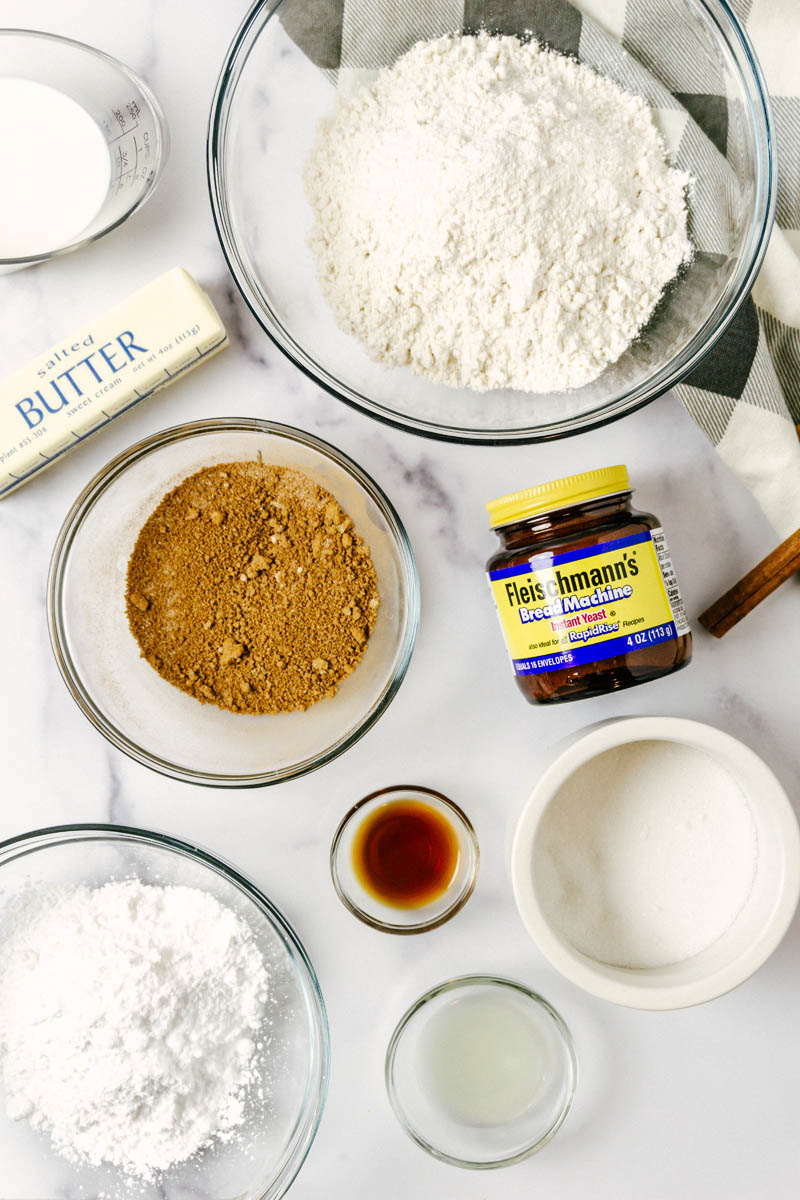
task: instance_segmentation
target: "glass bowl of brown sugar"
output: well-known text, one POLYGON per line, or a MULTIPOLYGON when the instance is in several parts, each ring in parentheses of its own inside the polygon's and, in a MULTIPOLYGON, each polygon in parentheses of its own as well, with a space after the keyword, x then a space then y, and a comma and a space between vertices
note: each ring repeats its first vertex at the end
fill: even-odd
POLYGON ((329 443, 292 427, 253 419, 232 418, 189 423, 152 435, 114 459, 87 485, 70 510, 55 543, 48 583, 48 613, 51 641, 59 670, 81 711, 112 744, 139 762, 170 777, 209 786, 254 788, 294 778, 325 764, 358 740, 382 714, 402 683, 413 649, 420 612, 417 569, 406 531, 387 496, 358 465, 329 443))

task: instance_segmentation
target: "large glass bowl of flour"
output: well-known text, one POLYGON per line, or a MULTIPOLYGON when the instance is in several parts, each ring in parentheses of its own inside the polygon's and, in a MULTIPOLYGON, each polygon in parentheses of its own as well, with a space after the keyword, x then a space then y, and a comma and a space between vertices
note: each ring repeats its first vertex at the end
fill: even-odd
MULTIPOLYGON (((18 1200, 73 1195, 120 1200, 184 1200, 188 1196, 258 1200, 277 1200, 285 1194, 303 1164, 319 1125, 326 1096, 329 1065, 329 1033, 324 1004, 315 972, 299 939, 279 910, 253 883, 207 852, 162 834, 117 826, 96 824, 56 827, 18 836, 0 844, 0 953, 4 958, 19 932, 25 904, 53 898, 47 913, 55 912, 59 895, 69 895, 78 886, 94 889, 126 880, 163 888, 182 887, 202 892, 233 912, 250 933, 268 971, 269 989, 253 1079, 245 1099, 244 1118, 228 1141, 222 1141, 159 1174, 150 1183, 110 1165, 91 1166, 58 1153, 45 1132, 37 1132, 26 1119, 9 1118, 0 1052, 0 1195, 18 1200)), ((103 1031, 87 1049, 87 1065, 103 1043, 103 1031)), ((74 962, 75 981, 86 964, 74 962)), ((108 980, 111 992, 120 981, 108 980)), ((55 992, 66 981, 56 980, 55 992)))
POLYGON ((393 426, 449 440, 498 444, 552 439, 598 426, 646 404, 690 373, 730 324, 750 290, 764 255, 774 214, 776 175, 770 109, 761 72, 745 34, 725 0, 663 0, 644 6, 569 5, 530 0, 511 6, 501 0, 419 2, 388 9, 369 0, 259 0, 247 15, 229 50, 212 107, 208 144, 208 172, 213 210, 224 253, 243 297, 267 334, 292 362, 334 396, 393 426), (337 98, 372 80, 378 67, 391 65, 416 42, 454 32, 474 32, 480 27, 506 34, 529 35, 579 58, 648 102, 672 161, 693 176, 689 194, 689 234, 698 253, 667 289, 654 314, 628 350, 592 382, 572 390, 542 393, 509 390, 477 391, 430 381, 401 366, 388 368, 372 360, 358 341, 339 328, 319 285, 309 238, 313 219, 304 188, 304 171, 322 118, 331 115, 337 98))

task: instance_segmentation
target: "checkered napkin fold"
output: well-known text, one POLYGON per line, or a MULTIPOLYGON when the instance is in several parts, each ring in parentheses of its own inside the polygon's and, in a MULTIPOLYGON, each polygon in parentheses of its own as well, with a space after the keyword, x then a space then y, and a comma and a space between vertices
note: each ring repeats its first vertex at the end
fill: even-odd
MULTIPOLYGON (((525 30, 561 51, 575 55, 649 101, 678 166, 715 183, 705 193, 720 198, 720 208, 692 212, 692 236, 700 256, 724 249, 727 240, 718 227, 726 193, 728 121, 732 118, 723 83, 706 54, 694 53, 689 39, 676 37, 667 6, 654 0, 581 0, 580 9, 566 0, 308 0, 287 6, 283 19, 288 32, 312 62, 336 78, 340 94, 361 83, 421 39, 429 39, 457 29, 515 33, 525 30)), ((797 0, 728 0, 755 42, 771 88, 782 167, 779 174, 777 218, 767 255, 752 293, 715 347, 676 390, 681 401, 725 461, 753 493, 782 538, 800 527, 800 446, 795 427, 800 424, 800 70, 800 7, 797 0)))

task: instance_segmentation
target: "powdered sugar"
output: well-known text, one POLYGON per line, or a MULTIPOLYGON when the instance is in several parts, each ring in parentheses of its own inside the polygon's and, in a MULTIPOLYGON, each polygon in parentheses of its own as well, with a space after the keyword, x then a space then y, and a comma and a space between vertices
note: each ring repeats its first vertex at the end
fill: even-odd
POLYGON ((9 1115, 48 1133, 59 1151, 73 1160, 112 1164, 144 1179, 187 1159, 216 1139, 228 1137, 244 1119, 244 1101, 269 991, 268 971, 250 930, 232 910, 204 891, 180 886, 161 887, 130 880, 92 889, 82 886, 51 896, 28 899, 16 915, 16 927, 0 961, 0 1070, 9 1115))
POLYGON ((435 381, 482 390, 511 387, 536 392, 558 391, 585 385, 621 356, 650 317, 664 289, 692 253, 686 230, 686 175, 667 165, 664 146, 646 103, 574 60, 517 38, 480 35, 421 42, 323 122, 307 168, 306 187, 314 218, 312 241, 323 289, 340 326, 360 339, 372 357, 388 365, 403 365, 435 381))

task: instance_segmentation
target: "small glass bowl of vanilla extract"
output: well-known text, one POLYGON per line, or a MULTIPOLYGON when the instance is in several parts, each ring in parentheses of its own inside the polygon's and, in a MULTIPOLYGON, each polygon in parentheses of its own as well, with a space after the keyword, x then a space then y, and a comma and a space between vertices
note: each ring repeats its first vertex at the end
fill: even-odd
POLYGON ((375 929, 396 934, 420 933, 440 926, 462 909, 475 887, 479 861, 479 846, 473 826, 462 810, 444 795, 427 787, 401 785, 378 790, 365 797, 345 815, 332 841, 330 861, 332 879, 339 898, 352 914, 375 929))

